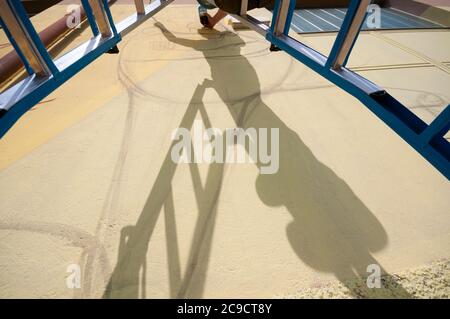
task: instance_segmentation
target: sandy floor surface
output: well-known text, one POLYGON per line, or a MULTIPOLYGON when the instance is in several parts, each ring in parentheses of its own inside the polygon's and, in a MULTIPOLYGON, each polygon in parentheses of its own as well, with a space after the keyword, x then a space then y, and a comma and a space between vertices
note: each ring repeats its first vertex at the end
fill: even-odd
MULTIPOLYGON (((356 297, 373 296, 432 297, 448 297, 448 259, 450 255, 450 183, 356 100, 282 52, 270 53, 268 42, 252 31, 235 32, 222 24, 214 31, 200 30, 195 5, 176 5, 168 7, 120 42, 120 55, 104 55, 27 113, 0 142, 0 297, 117 298, 203 297, 356 297), (173 131, 179 127, 191 129, 197 119, 206 128, 279 128, 279 171, 272 175, 260 175, 261 163, 227 164, 175 164, 170 158, 173 131), (361 293, 369 265, 379 265, 386 288, 361 293), (78 264, 81 270, 80 289, 66 286, 78 264), (419 287, 432 276, 430 293, 419 287)), ((450 31, 364 32, 349 66, 384 87, 429 122, 449 102, 450 31)), ((303 40, 326 54, 331 46, 333 35, 305 36, 303 40)), ((133 8, 121 4, 112 8, 115 18, 126 17, 133 8)), ((81 29, 70 46, 89 38, 89 28, 81 29)), ((49 14, 56 17, 66 9, 57 6, 49 14)), ((32 18, 45 26, 43 14, 32 18)))

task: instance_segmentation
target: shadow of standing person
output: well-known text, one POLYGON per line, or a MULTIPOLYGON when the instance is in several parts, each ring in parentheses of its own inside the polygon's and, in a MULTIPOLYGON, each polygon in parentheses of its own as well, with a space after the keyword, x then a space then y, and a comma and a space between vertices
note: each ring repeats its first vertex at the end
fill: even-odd
MULTIPOLYGON (((378 220, 358 198, 346 183, 329 168, 318 160, 297 134, 288 127, 284 123, 261 99, 260 84, 256 71, 247 59, 240 52, 245 43, 237 34, 229 32, 199 31, 207 39, 195 40, 179 38, 170 32, 160 23, 156 23, 168 40, 174 43, 195 49, 203 54, 211 69, 211 84, 228 108, 237 127, 245 129, 250 128, 279 128, 279 169, 275 174, 267 175, 260 174, 256 181, 256 190, 262 202, 271 207, 285 206, 293 218, 286 230, 289 242, 297 256, 307 265, 317 271, 334 274, 337 279, 346 286, 353 297, 410 297, 399 283, 378 289, 369 289, 363 284, 354 284, 355 279, 365 283, 364 279, 367 275, 367 267, 372 264, 379 265, 373 254, 385 247, 388 241, 387 234, 378 220)), ((185 297, 202 297, 206 268, 199 266, 191 276, 188 287, 184 287, 185 297)), ((150 236, 144 236, 144 242, 136 245, 147 245, 150 236)), ((264 164, 258 159, 256 164, 260 169, 264 164)), ((380 266, 381 271, 385 276, 389 276, 384 269, 380 266)), ((153 188, 159 191, 157 180, 153 188)), ((144 229, 147 233, 149 227, 141 225, 144 229)))

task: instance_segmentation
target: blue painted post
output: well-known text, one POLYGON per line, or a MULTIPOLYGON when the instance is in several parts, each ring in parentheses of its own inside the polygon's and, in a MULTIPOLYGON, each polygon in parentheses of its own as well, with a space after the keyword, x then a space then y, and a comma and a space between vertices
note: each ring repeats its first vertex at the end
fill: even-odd
POLYGON ((119 36, 120 38, 120 35, 118 35, 117 30, 115 26, 115 24, 113 20, 111 12, 109 7, 108 0, 103 0, 103 3, 104 9, 107 15, 109 23, 115 37, 119 36))
POLYGON ((296 0, 290 0, 290 4, 285 26, 283 34, 288 35, 292 21, 292 19, 294 12, 296 4, 296 0))
POLYGON ((84 9, 86 16, 91 28, 93 35, 96 36, 100 33, 96 24, 95 17, 94 17, 88 0, 81 0, 82 5, 84 9))
POLYGON ((20 1, 16 1, 8 0, 8 2, 11 7, 17 15, 18 19, 21 21, 22 25, 29 36, 35 47, 39 53, 52 74, 54 75, 60 72, 59 71, 53 62, 53 61, 41 40, 39 36, 31 22, 27 14, 25 9, 20 1))
POLYGON ((448 105, 438 116, 424 131, 420 136, 422 142, 426 145, 430 143, 434 138, 439 137, 443 137, 450 129, 450 105, 448 105))
POLYGON ((3 29, 5 33, 11 44, 21 60, 22 60, 24 66, 28 74, 30 75, 34 74, 34 72, 16 42, 9 31, 7 27, 3 22, 1 18, 0 19, 0 25, 3 29))
POLYGON ((276 0, 275 3, 273 10, 272 21, 271 20, 270 33, 272 34, 274 33, 276 22, 278 18, 279 10, 281 3, 282 0, 276 0))
POLYGON ((353 24, 358 13, 364 10, 364 19, 361 20, 360 24, 356 33, 351 40, 352 42, 344 60, 341 66, 345 66, 348 60, 360 32, 361 28, 366 16, 366 5, 371 1, 352 0, 350 4, 345 17, 331 51, 328 58, 326 65, 327 68, 331 68, 335 63, 346 41, 348 41, 347 37, 351 31, 352 26, 354 28, 353 24))

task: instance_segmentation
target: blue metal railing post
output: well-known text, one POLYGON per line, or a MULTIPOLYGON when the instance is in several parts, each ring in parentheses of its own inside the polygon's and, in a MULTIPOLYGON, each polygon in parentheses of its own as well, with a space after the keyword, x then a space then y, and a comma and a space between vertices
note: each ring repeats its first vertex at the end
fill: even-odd
POLYGON ((328 58, 326 65, 327 69, 333 67, 346 41, 352 41, 349 48, 348 52, 346 52, 346 56, 342 63, 338 66, 345 66, 349 58, 358 37, 362 26, 365 20, 367 7, 362 7, 371 1, 352 0, 350 4, 338 34, 328 58), (357 15, 361 10, 364 10, 364 17, 357 26, 354 25, 355 19, 357 15), (351 28, 357 28, 358 28, 352 39, 348 40, 349 33, 351 32, 351 28))
POLYGON ((276 22, 278 18, 280 5, 282 0, 276 0, 274 6, 273 10, 272 19, 270 27, 270 31, 269 33, 273 34, 275 29, 276 22))
POLYGON ((290 4, 288 13, 286 18, 286 22, 284 30, 283 34, 288 35, 292 21, 293 14, 294 14, 296 4, 296 0, 290 0, 290 4))
POLYGON ((3 29, 9 41, 18 55, 22 62, 26 70, 29 75, 33 74, 34 72, 27 60, 22 51, 12 36, 7 27, 6 24, 4 24, 2 19, 0 17, 0 25, 3 29))
POLYGON ((6 0, 15 13, 21 24, 25 30, 28 34, 33 44, 39 53, 52 74, 53 75, 57 74, 59 71, 55 65, 52 59, 41 40, 30 20, 23 5, 20 1, 6 0))
POLYGON ((84 9, 86 16, 91 28, 92 32, 94 36, 97 36, 99 33, 98 27, 97 27, 94 15, 93 15, 91 7, 88 0, 81 0, 82 5, 84 9))
POLYGON ((103 0, 103 5, 105 12, 106 12, 109 23, 114 36, 117 37, 117 35, 120 39, 120 35, 117 32, 113 18, 109 7, 108 0, 103 0))
POLYGON ((433 121, 428 127, 428 128, 424 130, 420 136, 421 139, 424 144, 429 144, 432 140, 436 138, 443 137, 450 129, 450 105, 448 105, 433 121))

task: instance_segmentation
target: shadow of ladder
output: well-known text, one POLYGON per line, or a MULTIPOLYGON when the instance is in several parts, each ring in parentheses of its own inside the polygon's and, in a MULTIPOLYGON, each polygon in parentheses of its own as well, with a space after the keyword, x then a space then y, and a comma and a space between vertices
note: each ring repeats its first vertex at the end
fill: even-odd
MULTIPOLYGON (((212 163, 209 167, 204 188, 202 185, 199 170, 197 163, 190 163, 189 166, 194 186, 194 191, 199 210, 186 267, 182 276, 180 256, 176 227, 172 183, 176 170, 177 164, 172 161, 171 151, 176 142, 174 141, 168 151, 152 189, 136 224, 122 229, 119 247, 118 261, 111 276, 104 294, 104 298, 146 298, 146 257, 149 243, 161 211, 164 211, 169 277, 170 297, 174 298, 193 297, 201 297, 206 279, 206 269, 200 272, 199 266, 206 267, 210 255, 211 243, 217 212, 217 200, 220 194, 224 172, 224 163, 212 163), (196 274, 195 287, 191 287, 196 274)), ((205 92, 209 85, 210 80, 205 80, 197 86, 187 109, 179 126, 188 129, 192 128, 198 111, 206 128, 212 128, 211 122, 202 101, 205 92)))

